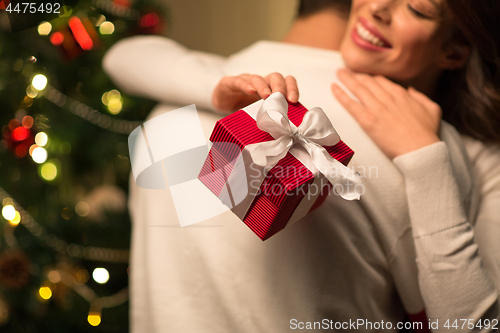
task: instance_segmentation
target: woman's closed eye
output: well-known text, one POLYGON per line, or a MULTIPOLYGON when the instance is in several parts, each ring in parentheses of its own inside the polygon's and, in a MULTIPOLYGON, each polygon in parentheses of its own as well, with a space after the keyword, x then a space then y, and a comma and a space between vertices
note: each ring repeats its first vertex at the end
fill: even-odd
POLYGON ((441 12, 441 8, 439 4, 434 0, 407 0, 407 7, 412 14, 418 18, 425 19, 435 19, 439 17, 441 12))
POLYGON ((425 14, 418 10, 412 7, 411 4, 408 4, 407 6, 410 11, 414 15, 419 18, 426 19, 431 19, 432 17, 426 14, 425 14))

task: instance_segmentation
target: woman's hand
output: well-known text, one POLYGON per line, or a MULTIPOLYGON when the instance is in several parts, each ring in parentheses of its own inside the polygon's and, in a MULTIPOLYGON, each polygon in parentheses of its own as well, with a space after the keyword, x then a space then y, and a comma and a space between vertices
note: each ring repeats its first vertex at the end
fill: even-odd
POLYGON ((426 96, 411 87, 407 89, 381 76, 373 76, 365 74, 358 74, 346 69, 338 70, 338 77, 353 94, 358 98, 359 102, 353 100, 336 84, 332 84, 332 91, 337 99, 351 114, 365 131, 385 154, 392 159, 396 157, 413 151, 439 141, 438 133, 441 116, 441 107, 426 96))
POLYGON ((248 105, 260 99, 265 99, 275 92, 281 92, 290 102, 294 103, 298 101, 299 95, 296 81, 294 77, 290 76, 284 77, 278 73, 273 73, 265 77, 256 75, 242 74, 238 76, 222 78, 213 92, 212 101, 215 108, 221 112, 230 113, 248 105))

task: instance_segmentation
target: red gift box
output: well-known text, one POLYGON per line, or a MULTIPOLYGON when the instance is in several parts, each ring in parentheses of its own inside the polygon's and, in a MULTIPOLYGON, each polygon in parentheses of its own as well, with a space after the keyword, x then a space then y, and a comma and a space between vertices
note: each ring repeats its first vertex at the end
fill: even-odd
MULTIPOLYGON (((323 203, 333 186, 322 174, 314 173, 289 152, 282 159, 267 172, 261 185, 255 193, 249 195, 251 203, 248 209, 237 212, 239 204, 231 200, 230 208, 235 212, 252 231, 264 241, 282 229, 293 220, 300 218, 323 203), (305 205, 307 211, 294 215, 301 202, 304 206, 305 200, 313 200, 305 205), (315 192, 313 195, 313 184, 315 192)), ((217 122, 211 135, 210 140, 213 144, 206 160, 200 172, 199 178, 218 198, 226 187, 231 194, 231 189, 228 185, 228 180, 235 167, 238 157, 247 145, 274 140, 270 134, 259 129, 254 118, 242 109, 217 122)), ((349 163, 354 153, 344 142, 340 141, 332 146, 323 146, 330 155, 345 166, 349 163)), ((301 124, 307 109, 299 103, 288 103, 288 118, 297 127, 301 124)), ((245 166, 249 172, 248 161, 245 166)))

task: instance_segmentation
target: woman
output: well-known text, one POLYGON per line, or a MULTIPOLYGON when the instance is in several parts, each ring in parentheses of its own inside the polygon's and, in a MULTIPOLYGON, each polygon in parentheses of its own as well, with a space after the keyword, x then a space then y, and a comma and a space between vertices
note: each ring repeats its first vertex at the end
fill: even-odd
MULTIPOLYGON (((499 281, 492 281, 483 266, 482 259, 489 270, 500 270, 500 248, 495 231, 500 232, 500 178, 494 161, 498 161, 500 135, 496 130, 500 125, 500 42, 496 34, 499 28, 496 19, 500 13, 500 4, 493 0, 473 3, 461 0, 354 0, 346 34, 340 48, 347 68, 338 72, 339 79, 359 100, 354 100, 338 85, 331 86, 333 94, 378 146, 394 163, 404 176, 419 270, 428 273, 419 275, 419 283, 428 316, 433 319, 443 319, 432 329, 491 330, 500 328, 498 298, 499 281), (474 232, 464 213, 464 205, 454 194, 458 191, 446 145, 437 137, 441 118, 449 121, 470 138, 466 139, 471 158, 481 172, 482 202, 475 227, 491 231, 482 233, 481 247, 482 260, 477 254, 477 245, 473 242, 474 232), (444 193, 438 202, 426 200, 427 193, 444 193), (463 320, 455 322, 445 315, 443 299, 455 318, 463 320), (487 321, 467 320, 473 316, 487 321)), ((298 100, 298 91, 295 79, 274 74, 264 77, 245 74, 222 79, 213 94, 213 104, 221 111, 233 111, 259 98, 266 98, 273 92, 282 91, 292 103, 298 100)))

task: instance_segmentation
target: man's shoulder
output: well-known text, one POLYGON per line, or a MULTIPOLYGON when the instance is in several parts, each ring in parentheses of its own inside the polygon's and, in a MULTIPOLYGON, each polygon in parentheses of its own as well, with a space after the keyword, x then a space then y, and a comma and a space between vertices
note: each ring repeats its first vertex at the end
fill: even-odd
POLYGON ((330 78, 334 77, 337 69, 344 66, 340 52, 281 42, 267 41, 259 41, 240 51, 228 57, 224 67, 224 71, 225 75, 238 75, 242 73, 251 73, 265 76, 273 72, 278 72, 284 75, 292 75, 302 82, 306 82, 307 78, 323 76, 330 78))
POLYGON ((237 52, 229 57, 227 61, 231 62, 251 59, 270 62, 273 61, 288 62, 293 62, 297 60, 306 60, 310 64, 330 64, 330 66, 337 63, 344 64, 339 51, 318 48, 296 44, 275 41, 261 40, 237 52))

